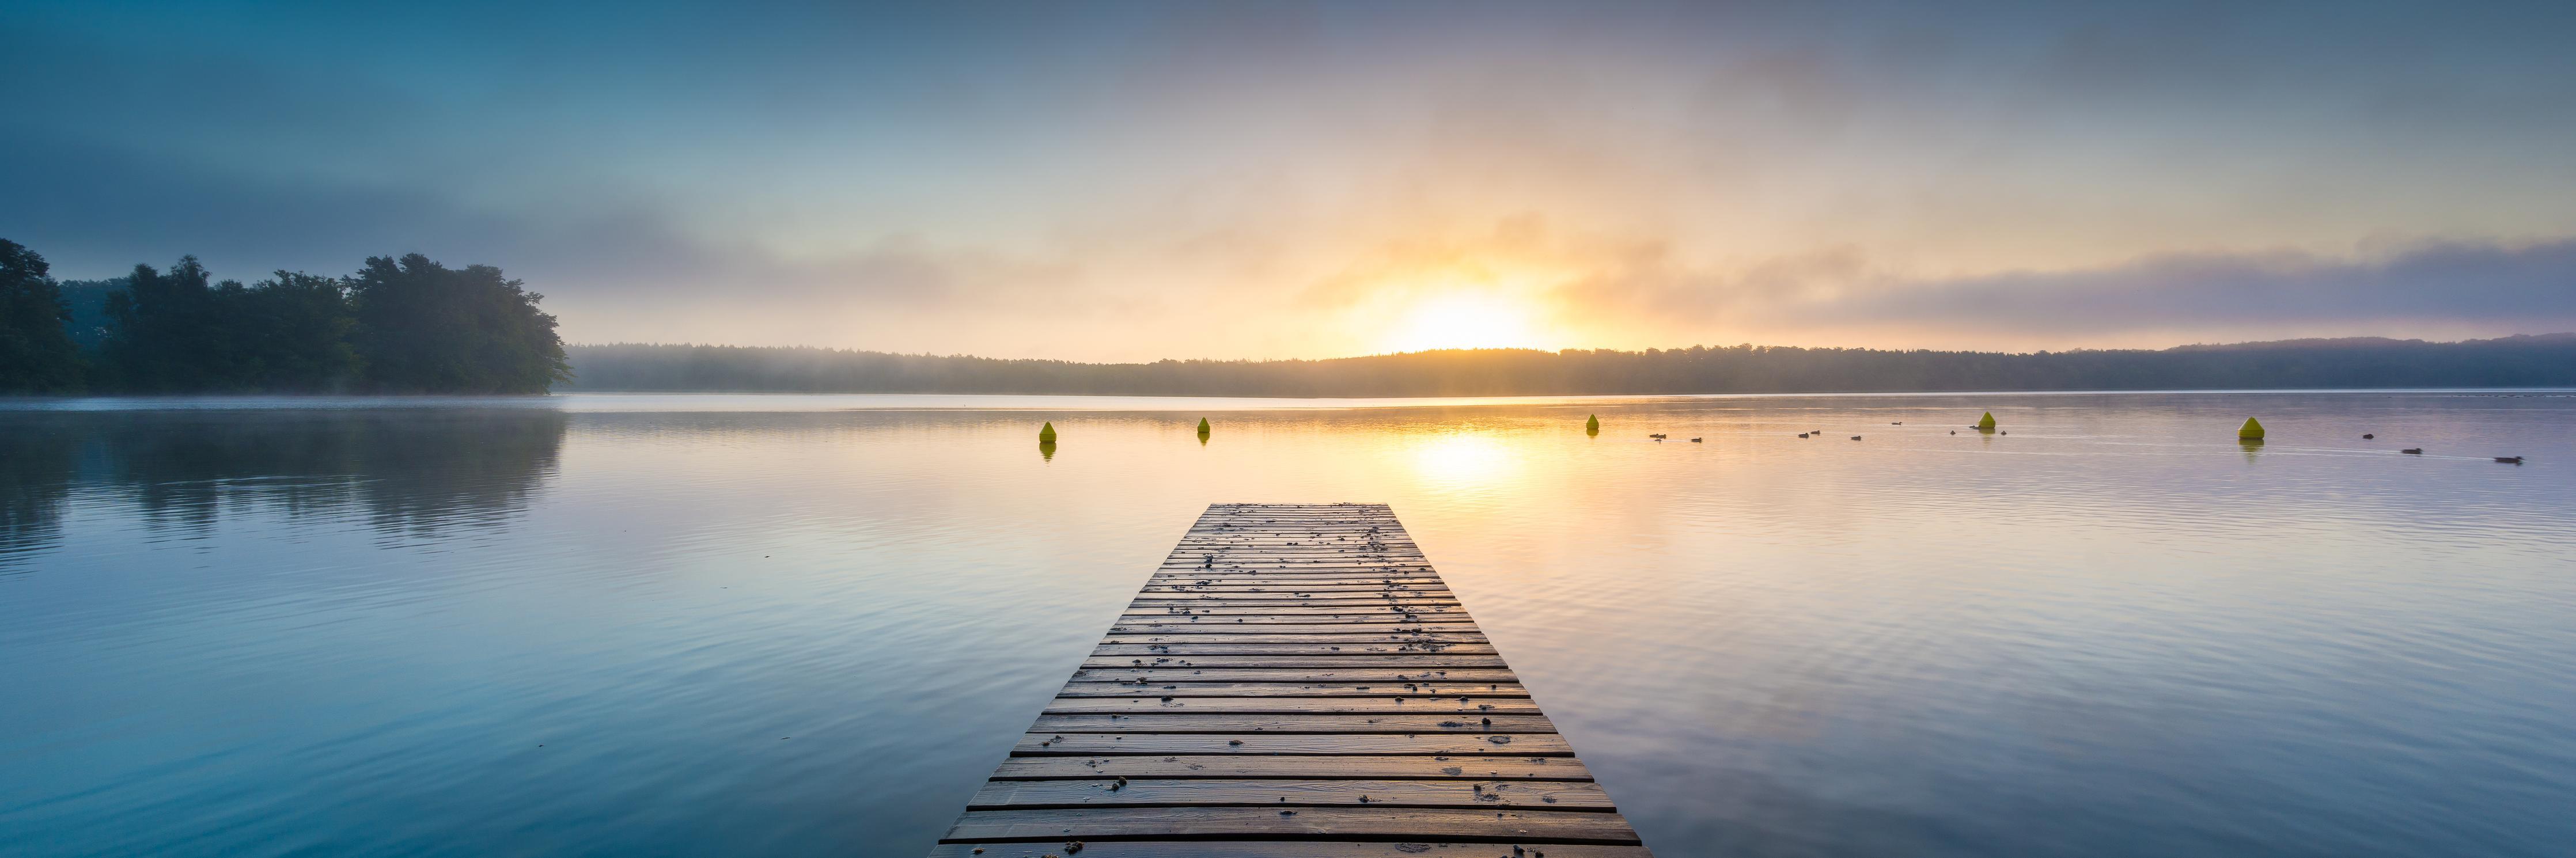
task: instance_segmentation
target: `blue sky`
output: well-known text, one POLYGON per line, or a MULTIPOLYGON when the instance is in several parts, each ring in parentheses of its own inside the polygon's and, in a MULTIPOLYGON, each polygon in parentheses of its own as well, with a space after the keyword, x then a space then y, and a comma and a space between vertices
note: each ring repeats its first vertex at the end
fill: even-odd
POLYGON ((2362 334, 2447 338, 2576 329, 2576 9, 2568 4, 1523 4, 428 4, 20 3, 0 9, 0 76, 16 98, 0 120, 0 234, 45 252, 63 277, 105 276, 190 253, 243 280, 280 268, 345 273, 365 256, 420 251, 447 262, 499 264, 546 295, 570 339, 794 344, 1087 359, 1324 356, 1454 344, 1632 348, 1728 342, 2025 349, 2362 334))

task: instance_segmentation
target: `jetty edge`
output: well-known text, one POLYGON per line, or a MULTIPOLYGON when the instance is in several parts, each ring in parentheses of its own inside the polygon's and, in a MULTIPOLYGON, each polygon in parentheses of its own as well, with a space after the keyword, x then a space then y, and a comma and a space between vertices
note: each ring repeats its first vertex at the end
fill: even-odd
POLYGON ((929 853, 934 858, 1305 858, 1309 856, 1553 856, 1557 858, 1648 858, 1650 852, 1385 504, 1211 504, 929 853))

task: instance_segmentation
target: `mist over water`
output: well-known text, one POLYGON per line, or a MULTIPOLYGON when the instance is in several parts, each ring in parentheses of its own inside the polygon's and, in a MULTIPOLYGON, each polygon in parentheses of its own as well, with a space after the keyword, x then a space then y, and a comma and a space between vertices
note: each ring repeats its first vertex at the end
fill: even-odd
POLYGON ((1224 502, 1388 502, 1646 839, 1661 855, 2551 855, 2576 841, 2576 671, 2576 393, 2426 393, 1873 396, 1418 403, 973 397, 582 396, 494 400, 88 400, 0 404, 0 850, 32 855, 910 854, 924 852, 1203 507, 1224 502), (2261 446, 2233 439, 2247 415, 2270 427, 2261 446), (1050 454, 1034 443, 1041 420, 1062 433, 1050 454), (1964 428, 1990 409, 2007 435, 1964 428))

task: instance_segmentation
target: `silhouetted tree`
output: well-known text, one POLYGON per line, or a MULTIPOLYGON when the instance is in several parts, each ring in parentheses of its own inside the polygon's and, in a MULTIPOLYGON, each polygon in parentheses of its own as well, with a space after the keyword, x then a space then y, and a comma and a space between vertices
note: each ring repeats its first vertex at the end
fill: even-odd
POLYGON ((231 280, 210 284, 208 271, 193 257, 186 257, 165 273, 139 264, 122 291, 107 296, 110 333, 103 347, 107 380, 117 389, 161 393, 226 392, 317 392, 345 389, 357 381, 359 362, 349 337, 354 323, 341 280, 283 270, 252 287, 231 280))
POLYGON ((361 365, 352 337, 356 324, 342 279, 279 270, 253 288, 239 294, 225 315, 247 371, 260 389, 311 392, 345 390, 357 382, 361 365))
POLYGON ((0 393, 24 394, 66 392, 80 388, 84 371, 77 349, 64 328, 71 315, 43 257, 13 240, 0 239, 0 393))
MULTIPOLYGON (((138 263, 127 278, 127 289, 109 296, 106 309, 112 326, 103 347, 102 370, 111 387, 138 392, 186 392, 235 389, 232 361, 216 307, 215 289, 208 270, 193 256, 185 256, 166 273, 138 263)), ((239 290, 241 284, 227 280, 222 287, 239 290)))
POLYGON ((94 355, 102 347, 112 325, 105 308, 110 296, 129 287, 126 277, 94 280, 58 280, 59 291, 70 312, 67 324, 71 339, 85 355, 94 355))
POLYGON ((523 289, 522 281, 506 279, 499 268, 481 265, 451 270, 417 253, 400 258, 372 257, 348 283, 358 325, 354 337, 371 385, 383 391, 494 394, 545 393, 552 383, 571 377, 554 317, 536 308, 543 296, 523 289))

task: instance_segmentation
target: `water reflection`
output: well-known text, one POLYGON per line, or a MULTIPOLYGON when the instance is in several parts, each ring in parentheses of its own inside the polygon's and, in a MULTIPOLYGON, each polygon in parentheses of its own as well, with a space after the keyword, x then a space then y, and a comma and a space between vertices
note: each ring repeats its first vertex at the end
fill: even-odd
POLYGON ((2576 658, 2576 481, 2576 398, 2360 394, 2262 397, 2272 444, 2250 453, 2231 436, 2248 400, 2223 396, 1829 397, 1225 410, 1209 403, 1019 401, 974 411, 948 399, 580 397, 502 407, 0 415, 0 498, 17 564, 0 589, 0 842, 66 854, 922 854, 1191 520, 1210 501, 1387 501, 1660 855, 2555 854, 2576 837, 2576 738, 2563 728, 2576 658), (1078 454, 1026 460, 1033 421, 1080 444, 1078 454), (1229 444, 1191 443, 1210 411, 1229 444), (2529 453, 2523 469, 2483 457, 2529 453), (2004 429, 1970 428, 1989 409, 2004 429))
POLYGON ((1424 481, 1455 490, 1487 489, 1511 485, 1521 479, 1519 450, 1494 434, 1469 428, 1410 439, 1410 459, 1414 470, 1424 481))
POLYGON ((1 415, 0 497, 6 497, 1 562, 39 552, 57 537, 75 483, 101 495, 101 502, 129 507, 154 528, 205 532, 227 515, 282 515, 303 520, 354 516, 376 531, 393 537, 434 537, 452 529, 494 523, 524 510, 529 499, 553 473, 571 418, 551 409, 465 409, 74 412, 23 412, 1 415))
POLYGON ((43 547, 59 536, 63 505, 73 485, 80 442, 74 433, 61 426, 37 424, 11 427, 0 433, 0 568, 5 568, 14 556, 43 547))

